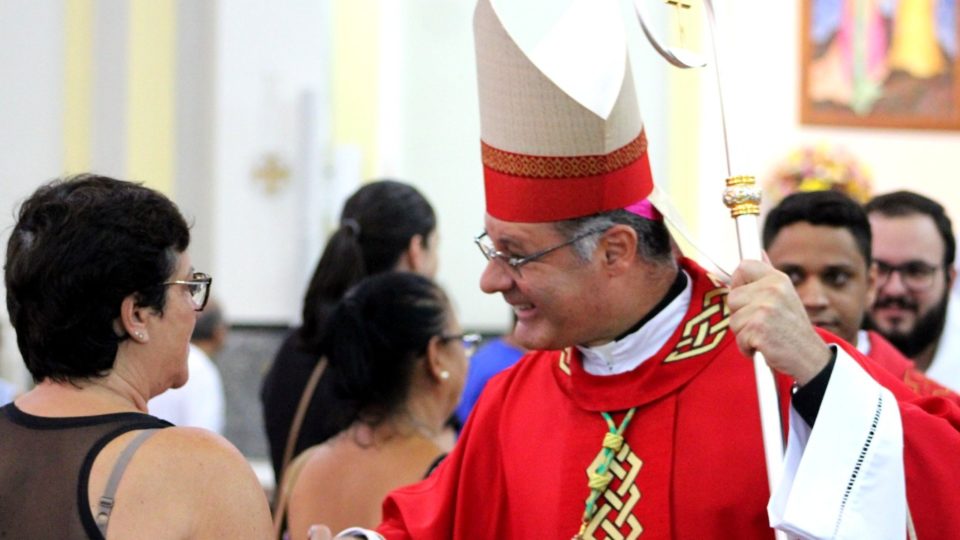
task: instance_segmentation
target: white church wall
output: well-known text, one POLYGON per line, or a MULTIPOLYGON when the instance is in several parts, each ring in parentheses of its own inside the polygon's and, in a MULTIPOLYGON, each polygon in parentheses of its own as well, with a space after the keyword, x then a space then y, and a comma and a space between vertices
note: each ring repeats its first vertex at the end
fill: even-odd
POLYGON ((267 4, 255 1, 220 2, 216 20, 216 58, 212 213, 208 218, 214 230, 215 255, 213 265, 217 294, 222 295, 234 321, 253 323, 289 323, 297 317, 310 264, 315 260, 316 242, 306 239, 326 236, 326 231, 318 230, 317 214, 325 208, 310 183, 322 182, 324 170, 315 164, 325 138, 316 132, 328 123, 329 108, 316 98, 324 96, 328 80, 330 44, 326 3, 302 0, 267 4), (277 166, 287 169, 289 177, 273 188, 256 175, 274 158, 277 166), (303 144, 305 137, 314 143, 303 144))
MULTIPOLYGON (((62 174, 64 149, 62 136, 64 112, 63 91, 64 33, 64 8, 60 2, 37 2, 30 0, 4 0, 0 5, 0 125, 0 253, 4 260, 10 231, 13 224, 15 207, 42 182, 62 174)), ((2 284, 0 286, 0 377, 8 378, 22 387, 28 380, 17 350, 15 336, 10 326, 2 284)))

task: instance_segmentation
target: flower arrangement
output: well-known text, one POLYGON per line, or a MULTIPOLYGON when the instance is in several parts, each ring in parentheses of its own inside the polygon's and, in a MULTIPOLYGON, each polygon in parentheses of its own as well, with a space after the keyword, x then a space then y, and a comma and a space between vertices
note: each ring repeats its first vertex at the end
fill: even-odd
POLYGON ((821 144, 795 150, 780 164, 767 182, 764 189, 764 199, 774 204, 790 194, 797 192, 832 190, 840 191, 862 204, 868 201, 872 193, 872 183, 870 173, 857 159, 844 149, 821 144))

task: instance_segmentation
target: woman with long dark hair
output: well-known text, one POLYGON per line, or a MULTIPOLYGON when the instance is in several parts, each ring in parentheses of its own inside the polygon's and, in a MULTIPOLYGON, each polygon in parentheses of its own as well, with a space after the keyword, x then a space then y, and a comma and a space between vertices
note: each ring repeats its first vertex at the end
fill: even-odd
POLYGON ((312 523, 324 523, 336 530, 351 525, 373 527, 380 521, 380 504, 390 490, 422 479, 444 453, 436 441, 459 400, 464 384, 468 351, 475 339, 463 334, 445 293, 429 279, 415 274, 391 272, 367 278, 348 293, 331 314, 317 349, 330 363, 325 376, 331 391, 317 395, 317 401, 345 430, 303 453, 292 465, 285 485, 290 493, 288 521, 291 538, 302 538, 312 523))
MULTIPOLYGON (((278 482, 282 475, 284 453, 297 407, 311 374, 319 361, 317 349, 331 311, 347 290, 365 277, 392 270, 408 271, 431 277, 435 276, 437 265, 437 245, 436 216, 429 202, 412 186, 392 180, 380 180, 365 185, 347 200, 342 211, 339 227, 330 238, 318 263, 304 298, 302 314, 303 324, 288 336, 277 353, 273 363, 265 377, 261 391, 264 419, 275 474, 278 482)), ((337 418, 312 400, 307 408, 292 456, 306 448, 324 441, 344 428, 337 418)), ((322 380, 315 393, 330 392, 326 381, 322 380)))

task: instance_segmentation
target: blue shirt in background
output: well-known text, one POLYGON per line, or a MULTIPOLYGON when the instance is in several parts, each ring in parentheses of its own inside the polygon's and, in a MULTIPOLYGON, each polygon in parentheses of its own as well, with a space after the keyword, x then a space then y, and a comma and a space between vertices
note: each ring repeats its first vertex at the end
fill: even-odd
POLYGON ((454 413, 461 425, 465 423, 470 412, 475 404, 488 380, 493 376, 516 363, 525 353, 521 350, 509 344, 502 338, 497 338, 481 346, 470 360, 466 381, 461 401, 454 413))

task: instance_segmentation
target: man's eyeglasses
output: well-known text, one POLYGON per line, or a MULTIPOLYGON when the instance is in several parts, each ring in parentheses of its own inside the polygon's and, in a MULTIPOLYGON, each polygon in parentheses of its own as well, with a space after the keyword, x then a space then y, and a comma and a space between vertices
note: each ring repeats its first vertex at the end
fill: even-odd
POLYGON ((459 340, 463 345, 467 358, 470 358, 476 350, 482 338, 481 334, 471 333, 466 333, 462 334, 454 334, 450 335, 444 334, 439 336, 440 340, 445 343, 450 341, 459 340))
POLYGON ((539 259, 554 251, 558 250, 594 234, 605 232, 605 230, 595 230, 582 233, 562 243, 537 252, 527 256, 520 257, 497 250, 492 240, 485 231, 474 239, 476 244, 485 258, 489 261, 497 259, 505 263, 515 270, 519 271, 520 267, 528 263, 539 259))
POLYGON ((922 261, 911 261, 898 265, 893 265, 884 261, 876 260, 875 263, 877 269, 878 281, 878 286, 883 287, 890 279, 894 273, 899 273, 902 282, 907 289, 914 291, 919 291, 927 289, 933 284, 934 276, 939 268, 938 266, 930 265, 922 261))
POLYGON ((202 311, 208 301, 210 288, 212 281, 212 277, 202 272, 194 272, 190 280, 173 280, 162 283, 163 286, 174 285, 184 285, 188 288, 195 311, 202 311))

